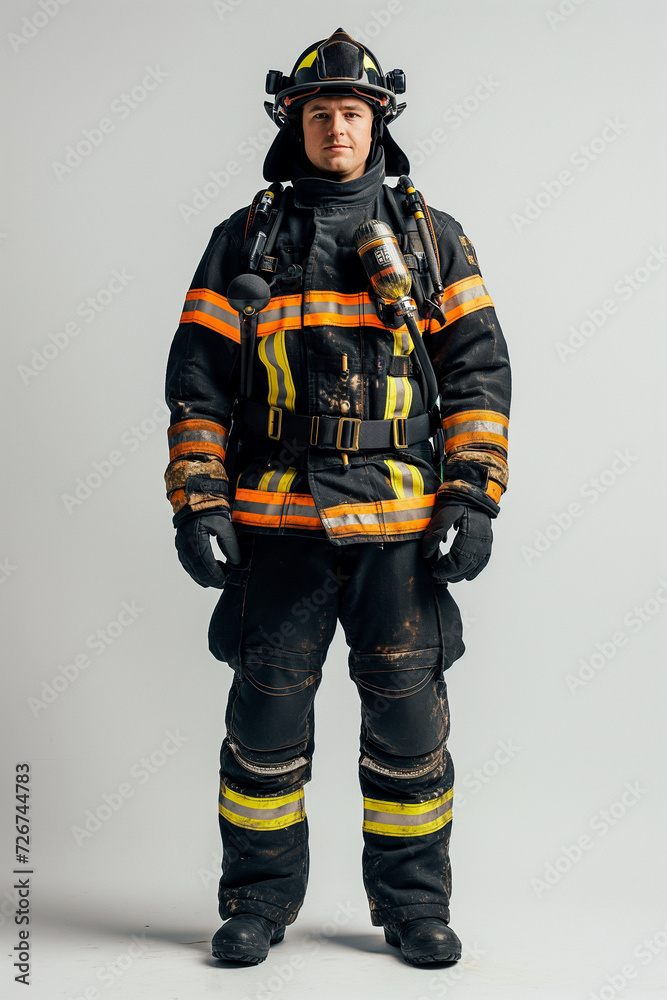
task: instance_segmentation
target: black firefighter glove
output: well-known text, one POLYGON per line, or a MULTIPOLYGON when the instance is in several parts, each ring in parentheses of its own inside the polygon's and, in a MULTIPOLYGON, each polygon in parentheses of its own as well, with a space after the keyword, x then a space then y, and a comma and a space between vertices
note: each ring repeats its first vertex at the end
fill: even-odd
POLYGON ((434 578, 439 582, 448 581, 454 583, 464 580, 473 580, 486 566, 490 558, 492 543, 491 517, 486 513, 473 507, 458 503, 445 503, 437 507, 423 537, 422 552, 430 561, 434 578), (439 555, 439 543, 445 541, 452 526, 458 529, 456 536, 448 553, 444 555, 439 555))
POLYGON ((203 587, 223 588, 228 570, 226 564, 215 558, 210 543, 211 536, 215 536, 217 544, 228 563, 239 564, 241 557, 238 542, 228 510, 220 509, 213 512, 194 514, 177 524, 175 542, 180 562, 196 583, 203 587))

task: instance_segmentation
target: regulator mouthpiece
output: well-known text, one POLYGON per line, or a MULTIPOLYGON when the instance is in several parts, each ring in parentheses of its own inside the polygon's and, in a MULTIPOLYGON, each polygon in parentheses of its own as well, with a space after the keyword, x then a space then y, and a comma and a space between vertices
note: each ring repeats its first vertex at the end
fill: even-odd
POLYGON ((271 297, 271 291, 266 281, 258 275, 252 274, 242 274, 233 279, 227 291, 227 298, 234 311, 251 315, 265 308, 271 297))

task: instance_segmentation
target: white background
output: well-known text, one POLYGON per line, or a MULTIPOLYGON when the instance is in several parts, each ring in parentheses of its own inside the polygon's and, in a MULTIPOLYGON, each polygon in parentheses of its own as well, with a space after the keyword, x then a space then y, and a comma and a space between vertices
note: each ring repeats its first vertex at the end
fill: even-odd
POLYGON ((42 0, 5 0, 2 13, 5 167, 0 249, 6 291, 2 393, 5 439, 0 601, 5 618, 0 893, 3 998, 27 995, 15 981, 13 776, 16 762, 30 761, 32 773, 31 998, 49 998, 339 997, 421 1000, 442 997, 654 998, 665 981, 667 946, 664 781, 664 628, 667 574, 664 528, 665 266, 653 252, 667 245, 664 187, 665 5, 657 0, 346 0, 339 2, 232 0, 42 0), (209 960, 209 939, 216 926, 218 754, 230 671, 207 653, 206 627, 218 593, 197 588, 178 564, 162 477, 167 458, 163 381, 167 353, 187 288, 212 229, 262 187, 261 162, 275 129, 262 108, 266 70, 289 71, 299 52, 340 25, 372 47, 384 68, 406 70, 408 108, 393 133, 412 157, 412 177, 431 205, 454 214, 474 242, 507 339, 514 368, 510 487, 496 523, 493 561, 480 579, 453 588, 466 622, 467 653, 448 674, 457 793, 452 848, 454 875, 452 922, 467 950, 455 970, 411 970, 371 927, 360 875, 361 801, 356 778, 358 707, 340 634, 332 647, 317 703, 318 749, 306 801, 312 833, 312 875, 306 905, 282 944, 256 969, 224 969, 209 960), (109 122, 77 161, 66 154, 103 120, 109 122), (114 270, 126 276, 116 295, 105 294, 114 270))

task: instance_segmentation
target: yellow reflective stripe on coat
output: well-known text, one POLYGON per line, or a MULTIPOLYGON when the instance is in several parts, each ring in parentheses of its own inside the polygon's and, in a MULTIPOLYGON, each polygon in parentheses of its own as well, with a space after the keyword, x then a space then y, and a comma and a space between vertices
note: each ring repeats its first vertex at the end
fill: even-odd
POLYGON ((281 468, 273 469, 268 469, 261 477, 257 488, 261 491, 289 492, 291 486, 297 474, 297 469, 292 466, 285 470, 281 468))
POLYGON ((258 349, 258 355, 267 372, 268 380, 268 404, 294 413, 296 393, 285 347, 285 330, 274 333, 261 339, 258 349))
POLYGON ((281 829, 305 820, 304 792, 302 788, 285 795, 257 797, 241 794, 231 790, 222 782, 220 788, 219 811, 222 816, 235 826, 258 830, 272 830, 281 829))
POLYGON ((452 820, 453 789, 449 789, 445 794, 422 803, 400 803, 373 799, 364 797, 364 812, 363 831, 387 836, 404 837, 422 836, 440 830, 452 820))
POLYGON ((387 378, 387 389, 384 419, 392 419, 396 417, 406 417, 409 415, 413 393, 412 388, 407 377, 401 376, 393 376, 389 375, 387 378))
MULTIPOLYGON (((397 417, 408 417, 412 403, 413 391, 409 379, 405 376, 387 376, 387 391, 384 415, 384 419, 393 419, 397 417)), ((393 356, 407 356, 413 349, 412 339, 405 325, 401 328, 393 331, 394 347, 393 356)))
POLYGON ((450 324, 463 316, 485 307, 493 307, 493 302, 480 275, 474 275, 467 278, 460 280, 445 288, 442 297, 442 308, 447 324, 450 324))
POLYGON ((485 410, 466 410, 449 416, 443 419, 443 428, 445 439, 445 450, 447 454, 462 446, 474 446, 480 444, 492 445, 499 448, 506 455, 508 439, 508 418, 503 414, 495 411, 485 410))
POLYGON ((397 460, 385 460, 385 464, 389 469, 391 484, 398 498, 424 496, 424 484, 422 475, 415 466, 397 460))

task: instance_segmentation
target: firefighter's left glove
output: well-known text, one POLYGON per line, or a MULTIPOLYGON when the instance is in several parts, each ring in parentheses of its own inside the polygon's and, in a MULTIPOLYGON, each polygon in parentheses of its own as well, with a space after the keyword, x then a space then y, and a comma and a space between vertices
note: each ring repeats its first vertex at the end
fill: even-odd
POLYGON ((457 503, 445 503, 437 507, 423 537, 422 544, 422 553, 430 560, 433 576, 439 582, 459 582, 463 580, 473 580, 486 566, 490 558, 492 543, 491 517, 481 510, 457 503), (451 528, 458 528, 457 533, 448 553, 443 555, 439 553, 440 542, 445 542, 451 528))
POLYGON ((239 564, 241 557, 237 538, 228 510, 219 510, 215 512, 198 514, 189 517, 177 524, 175 542, 180 562, 189 575, 202 587, 212 587, 220 589, 224 588, 227 572, 227 564, 215 558, 211 545, 211 537, 215 536, 217 544, 228 563, 239 564))

